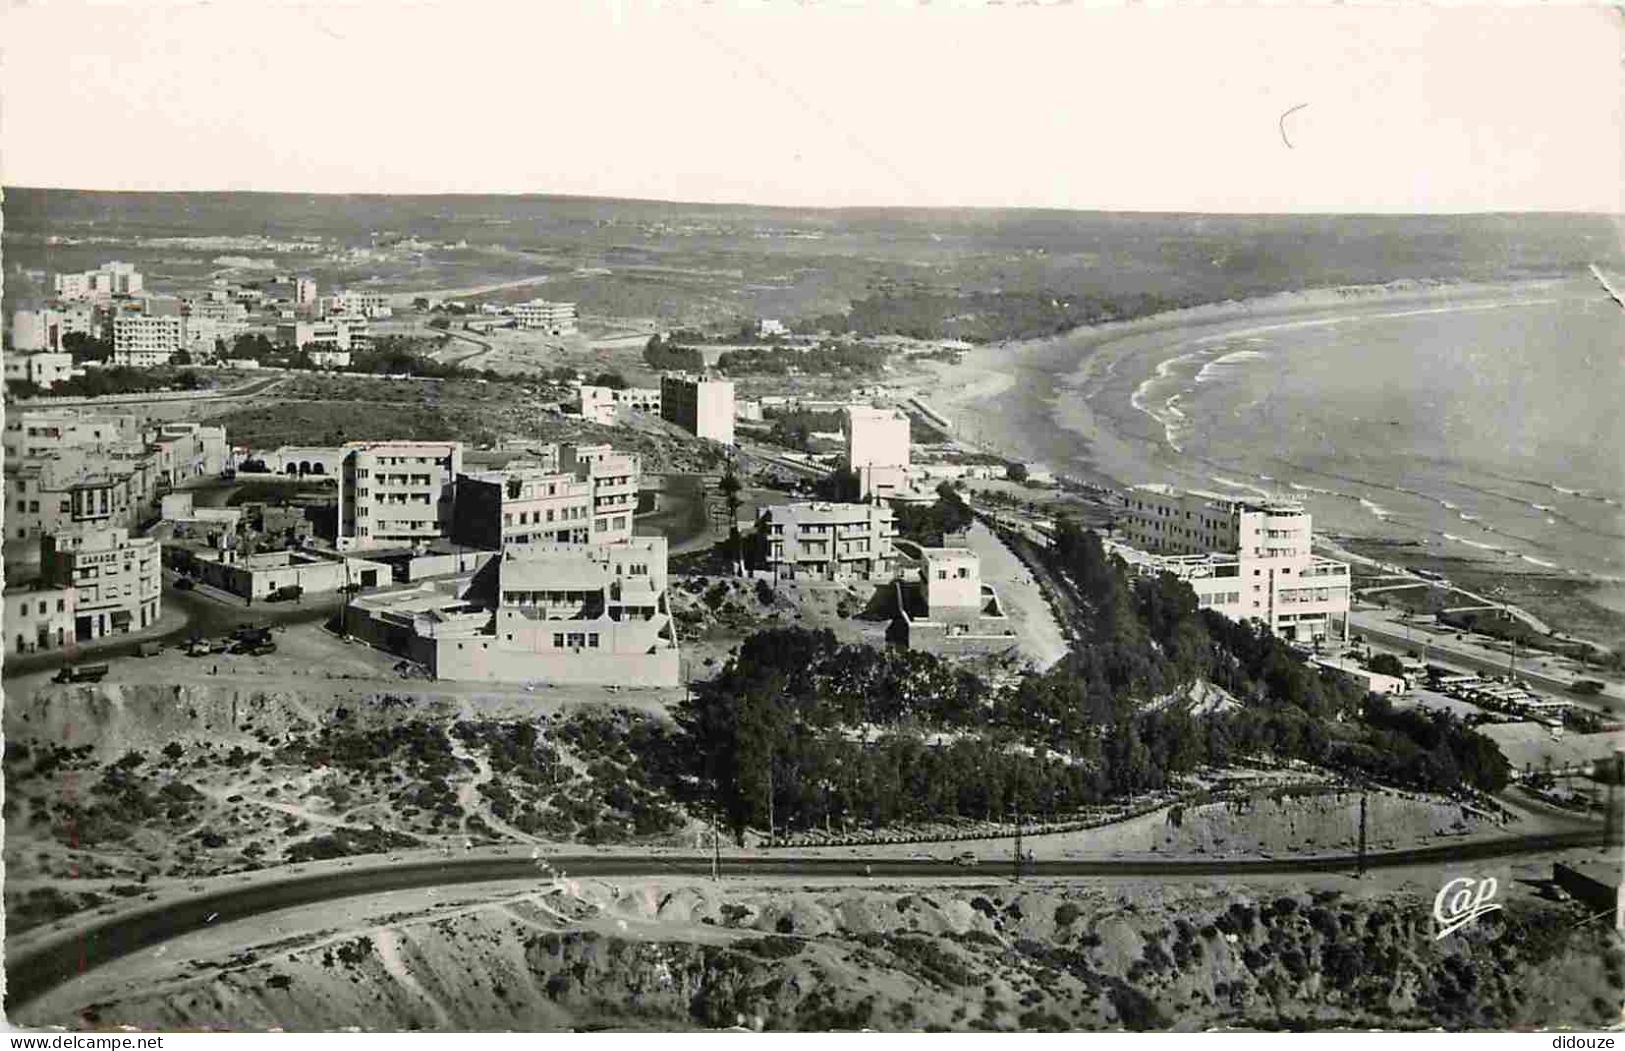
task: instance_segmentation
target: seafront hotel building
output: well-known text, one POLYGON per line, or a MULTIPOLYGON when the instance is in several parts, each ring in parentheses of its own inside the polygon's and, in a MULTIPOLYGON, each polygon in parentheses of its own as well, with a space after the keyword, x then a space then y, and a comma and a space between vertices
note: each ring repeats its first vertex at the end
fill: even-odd
POLYGON ((1234 620, 1259 620, 1284 640, 1305 642, 1334 636, 1347 641, 1350 581, 1348 564, 1312 554, 1312 518, 1296 501, 1230 496, 1149 483, 1123 492, 1120 531, 1126 543, 1110 545, 1138 573, 1170 572, 1191 585, 1201 606, 1234 620))

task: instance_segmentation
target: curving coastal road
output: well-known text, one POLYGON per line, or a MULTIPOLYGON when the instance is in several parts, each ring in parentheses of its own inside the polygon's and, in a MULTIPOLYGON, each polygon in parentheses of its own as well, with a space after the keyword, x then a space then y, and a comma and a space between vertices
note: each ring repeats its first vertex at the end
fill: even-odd
MULTIPOLYGON (((288 908, 351 897, 427 887, 540 878, 536 861, 527 857, 476 857, 327 872, 221 891, 112 916, 6 958, 6 1010, 11 1011, 64 982, 112 960, 218 922, 224 924, 288 908)), ((1248 876, 1351 871, 1358 862, 1352 854, 1321 857, 1222 861, 1123 860, 1039 861, 1023 869, 1033 878, 1183 876, 1248 876)), ((740 877, 874 877, 918 879, 936 877, 1005 877, 1007 869, 993 858, 974 870, 943 861, 852 857, 767 857, 730 858, 721 862, 722 875, 740 877)), ((1369 854, 1367 868, 1391 868, 1459 863, 1602 845, 1605 833, 1598 829, 1536 836, 1497 839, 1369 854)), ((712 859, 701 856, 548 856, 547 864, 577 876, 710 876, 712 859)))

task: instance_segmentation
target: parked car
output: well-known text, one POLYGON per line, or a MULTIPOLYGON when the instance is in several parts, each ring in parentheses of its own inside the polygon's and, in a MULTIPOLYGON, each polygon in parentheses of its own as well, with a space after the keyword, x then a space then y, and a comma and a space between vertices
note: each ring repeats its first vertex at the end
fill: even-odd
POLYGON ((174 582, 173 587, 177 590, 191 590, 195 588, 195 583, 190 577, 180 576, 174 582))
POLYGON ((147 641, 139 644, 137 652, 138 656, 143 658, 155 656, 159 654, 163 651, 164 647, 162 643, 155 641, 147 641))
POLYGON ((959 867, 976 867, 979 863, 979 858, 974 852, 964 852, 954 857, 953 864, 959 867))
POLYGON ((52 680, 56 683, 98 682, 108 674, 109 667, 106 663, 101 664, 69 665, 62 668, 52 680))
POLYGON ((267 596, 266 601, 275 602, 297 600, 302 594, 302 587, 295 585, 287 585, 275 589, 267 596))

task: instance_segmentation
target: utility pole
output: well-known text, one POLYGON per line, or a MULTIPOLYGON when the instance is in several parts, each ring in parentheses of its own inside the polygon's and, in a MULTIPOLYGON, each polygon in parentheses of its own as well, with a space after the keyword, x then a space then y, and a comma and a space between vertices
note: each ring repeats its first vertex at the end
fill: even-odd
POLYGON ((1021 882, 1022 866, 1022 830, 1021 811, 1018 801, 1016 809, 1016 824, 1014 844, 1014 878, 1017 883, 1021 882))
POLYGON ((1358 834, 1357 877, 1363 878, 1366 870, 1367 836, 1367 792, 1363 784, 1360 800, 1359 827, 1358 834))

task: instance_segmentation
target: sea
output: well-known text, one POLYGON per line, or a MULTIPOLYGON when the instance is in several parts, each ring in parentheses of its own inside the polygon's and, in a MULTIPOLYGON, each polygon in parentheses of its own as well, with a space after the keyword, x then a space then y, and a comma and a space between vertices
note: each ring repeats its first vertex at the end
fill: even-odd
POLYGON ((1427 552, 1617 583, 1625 578, 1625 314, 1589 277, 1476 292, 1447 300, 1384 298, 1286 314, 1185 323, 1119 335, 1084 332, 1037 355, 1011 397, 1025 402, 1001 407, 1022 421, 1023 445, 1061 472, 1123 484, 1156 481, 1226 493, 1295 497, 1313 513, 1317 533, 1413 542, 1427 552))

